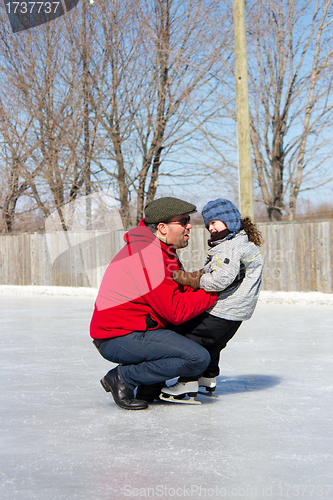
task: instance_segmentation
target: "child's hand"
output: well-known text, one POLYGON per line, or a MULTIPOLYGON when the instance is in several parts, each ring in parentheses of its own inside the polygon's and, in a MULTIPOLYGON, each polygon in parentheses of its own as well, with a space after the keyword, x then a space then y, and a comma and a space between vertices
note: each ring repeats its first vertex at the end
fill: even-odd
POLYGON ((180 270, 172 272, 172 277, 176 283, 186 286, 190 286, 195 290, 199 289, 200 287, 200 279, 201 277, 204 273, 204 269, 200 269, 200 270, 192 272, 192 273, 180 270))

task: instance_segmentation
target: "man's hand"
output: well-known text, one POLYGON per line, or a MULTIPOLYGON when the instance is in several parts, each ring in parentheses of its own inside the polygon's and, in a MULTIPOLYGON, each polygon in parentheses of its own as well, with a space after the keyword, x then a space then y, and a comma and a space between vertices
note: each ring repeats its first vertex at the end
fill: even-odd
POLYGON ((172 272, 172 277, 176 283, 186 286, 190 286, 195 290, 199 289, 200 287, 200 279, 201 277, 204 273, 204 269, 200 269, 200 270, 192 272, 188 272, 180 270, 172 272))

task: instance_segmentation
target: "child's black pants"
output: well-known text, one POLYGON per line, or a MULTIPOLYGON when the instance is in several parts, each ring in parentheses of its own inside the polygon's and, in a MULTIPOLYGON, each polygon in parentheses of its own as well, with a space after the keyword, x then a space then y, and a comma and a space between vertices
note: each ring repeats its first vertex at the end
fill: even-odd
MULTIPOLYGON (((211 378, 215 377, 219 375, 219 360, 221 350, 225 348, 229 340, 233 337, 243 321, 236 321, 228 320, 214 316, 206 312, 205 312, 192 319, 182 325, 183 327, 181 333, 182 335, 204 347, 209 353, 212 360, 205 371, 201 376, 211 378)), ((186 382, 194 379, 181 377, 179 381, 186 382)))

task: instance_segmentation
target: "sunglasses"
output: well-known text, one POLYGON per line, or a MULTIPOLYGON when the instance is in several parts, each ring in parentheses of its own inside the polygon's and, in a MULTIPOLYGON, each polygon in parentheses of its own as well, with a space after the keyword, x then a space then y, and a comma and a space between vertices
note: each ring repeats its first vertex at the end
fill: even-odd
POLYGON ((175 221, 167 222, 167 224, 176 223, 174 224, 179 224, 184 227, 186 227, 190 222, 190 216, 186 216, 188 217, 184 217, 179 220, 180 221, 175 221))

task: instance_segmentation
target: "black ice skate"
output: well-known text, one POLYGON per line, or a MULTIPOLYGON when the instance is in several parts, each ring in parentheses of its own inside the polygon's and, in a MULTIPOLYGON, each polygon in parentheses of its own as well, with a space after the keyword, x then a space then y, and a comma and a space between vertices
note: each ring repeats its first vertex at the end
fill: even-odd
POLYGON ((198 385, 198 381, 192 381, 190 382, 179 382, 169 387, 166 386, 162 388, 162 391, 160 395, 160 399, 164 401, 177 403, 192 404, 201 404, 201 402, 194 399, 197 395, 199 387, 198 385), (185 399, 187 395, 190 399, 185 399))

